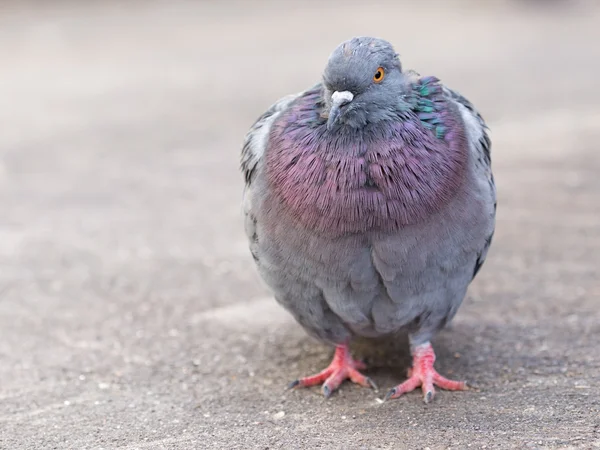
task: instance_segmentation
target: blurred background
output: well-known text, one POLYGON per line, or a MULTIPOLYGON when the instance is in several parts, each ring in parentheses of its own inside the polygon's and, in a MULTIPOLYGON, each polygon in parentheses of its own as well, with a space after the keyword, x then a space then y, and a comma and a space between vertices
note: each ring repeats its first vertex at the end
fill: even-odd
MULTIPOLYGON (((8 448, 456 448, 600 448, 600 283, 597 272, 600 265, 600 4, 595 1, 474 0, 422 1, 108 1, 101 2, 5 1, 0 4, 0 448, 8 448), (349 385, 326 403, 316 390, 284 392, 286 382, 326 366, 330 350, 309 338, 275 302, 256 275, 243 232, 240 203, 243 184, 237 167, 243 136, 255 119, 279 97, 305 89, 319 80, 328 56, 339 43, 355 35, 375 35, 392 41, 405 67, 436 77, 471 99, 490 124, 499 201, 497 230, 491 253, 452 326, 435 340, 439 372, 475 383, 480 391, 441 394, 426 408, 417 394, 379 406, 373 392, 349 385)), ((384 355, 369 349, 370 374, 385 391, 403 379, 411 358, 401 344, 384 355)))

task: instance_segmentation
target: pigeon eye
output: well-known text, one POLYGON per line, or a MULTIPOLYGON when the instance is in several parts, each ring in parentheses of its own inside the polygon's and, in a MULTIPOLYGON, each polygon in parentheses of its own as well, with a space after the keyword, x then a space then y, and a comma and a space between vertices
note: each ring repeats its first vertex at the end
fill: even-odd
POLYGON ((384 68, 383 67, 379 67, 375 73, 373 77, 373 81, 376 83, 381 83, 379 82, 383 81, 385 74, 384 68))

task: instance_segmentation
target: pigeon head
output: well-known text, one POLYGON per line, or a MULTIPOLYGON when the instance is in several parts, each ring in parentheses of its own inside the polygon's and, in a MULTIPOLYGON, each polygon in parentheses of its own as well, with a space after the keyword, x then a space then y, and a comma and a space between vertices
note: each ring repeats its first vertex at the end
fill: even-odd
POLYGON ((368 124, 396 118, 406 105, 402 99, 402 90, 405 82, 398 56, 391 44, 385 40, 369 37, 356 37, 339 45, 330 56, 323 75, 323 93, 325 104, 325 114, 328 118, 327 125, 328 130, 345 125, 354 128, 361 128, 368 124))

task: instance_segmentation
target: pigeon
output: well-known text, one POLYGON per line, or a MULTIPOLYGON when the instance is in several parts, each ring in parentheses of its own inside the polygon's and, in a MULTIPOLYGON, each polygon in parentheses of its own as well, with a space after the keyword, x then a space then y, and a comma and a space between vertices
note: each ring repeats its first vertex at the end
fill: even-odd
POLYGON ((243 202, 244 224, 250 249, 260 275, 278 301, 310 335, 336 348, 331 364, 318 374, 292 381, 290 388, 320 385, 327 398, 346 380, 376 389, 375 383, 363 373, 365 364, 352 358, 349 346, 354 337, 374 338, 401 333, 408 334, 413 364, 407 380, 390 390, 384 399, 396 398, 421 386, 425 403, 433 399, 436 387, 448 390, 467 390, 467 382, 448 380, 434 369, 435 355, 430 340, 454 317, 470 284, 486 259, 495 228, 496 194, 490 155, 491 143, 485 121, 465 97, 445 86, 438 78, 403 69, 399 56, 388 41, 371 37, 355 37, 339 45, 329 57, 321 81, 305 91, 281 98, 259 117, 246 134, 241 153, 241 170, 245 179, 243 202))

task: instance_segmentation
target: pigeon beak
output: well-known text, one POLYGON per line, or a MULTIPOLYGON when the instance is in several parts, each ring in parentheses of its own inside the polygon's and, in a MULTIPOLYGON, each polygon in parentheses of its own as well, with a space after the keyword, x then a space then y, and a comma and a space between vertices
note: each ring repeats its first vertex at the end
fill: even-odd
POLYGON ((336 91, 332 94, 331 101, 332 99, 332 104, 327 123, 327 129, 330 130, 332 129, 338 120, 342 112, 342 107, 348 104, 353 100, 354 96, 350 91, 336 91))

